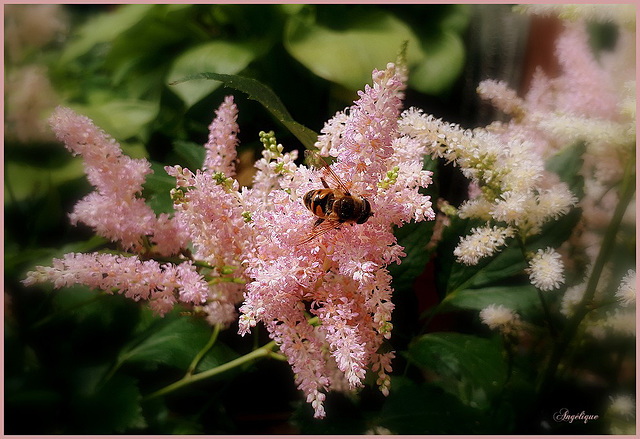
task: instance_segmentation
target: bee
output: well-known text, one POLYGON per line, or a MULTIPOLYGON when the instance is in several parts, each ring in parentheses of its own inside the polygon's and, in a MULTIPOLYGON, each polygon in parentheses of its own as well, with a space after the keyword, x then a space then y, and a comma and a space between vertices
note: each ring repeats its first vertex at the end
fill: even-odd
POLYGON ((304 206, 317 217, 309 234, 298 244, 303 244, 329 231, 339 228, 343 223, 358 224, 363 224, 373 215, 369 201, 364 197, 352 194, 345 184, 322 158, 318 154, 311 151, 306 151, 305 156, 312 166, 324 168, 325 174, 335 182, 336 187, 332 188, 328 185, 324 177, 319 178, 325 188, 308 191, 303 198, 304 206))

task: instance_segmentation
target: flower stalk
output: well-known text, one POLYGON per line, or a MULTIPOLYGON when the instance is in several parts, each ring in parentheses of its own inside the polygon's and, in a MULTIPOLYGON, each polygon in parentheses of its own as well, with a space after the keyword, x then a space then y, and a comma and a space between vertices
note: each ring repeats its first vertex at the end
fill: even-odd
POLYGON ((582 299, 577 306, 573 315, 569 320, 557 343, 555 344, 544 373, 538 385, 539 396, 543 395, 549 388, 554 378, 559 365, 569 344, 573 339, 581 323, 588 313, 592 310, 591 303, 594 297, 600 277, 613 249, 618 231, 624 215, 635 192, 635 155, 626 165, 621 185, 620 198, 603 238, 601 247, 597 256, 582 299))
MULTIPOLYGON (((183 378, 150 394, 143 397, 143 400, 149 400, 175 391, 181 388, 202 380, 209 378, 263 357, 271 357, 281 359, 281 357, 274 353, 274 349, 277 349, 276 343, 272 341, 259 348, 250 352, 247 354, 229 362, 206 371, 194 374, 187 372, 183 378)), ((200 359, 196 357, 191 366, 197 365, 200 359)), ((205 349, 201 352, 204 356, 205 349)), ((192 372, 192 367, 189 368, 192 372)))

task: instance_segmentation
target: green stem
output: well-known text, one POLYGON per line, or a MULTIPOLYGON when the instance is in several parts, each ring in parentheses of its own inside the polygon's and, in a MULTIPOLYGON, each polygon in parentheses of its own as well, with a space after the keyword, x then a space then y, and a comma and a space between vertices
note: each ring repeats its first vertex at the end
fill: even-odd
POLYGON ((169 393, 196 382, 222 373, 232 369, 250 361, 252 361, 262 357, 272 356, 274 355, 273 350, 276 346, 275 341, 271 341, 262 347, 234 360, 209 370, 199 373, 190 375, 186 375, 181 379, 144 397, 143 400, 149 400, 169 393))
POLYGON ((14 191, 12 186, 13 186, 8 175, 8 170, 9 166, 5 165, 4 168, 4 175, 5 187, 7 191, 12 204, 17 205, 22 214, 23 213, 24 213, 21 203, 17 203, 17 198, 14 191))
POLYGON ((213 329, 212 334, 209 340, 202 350, 200 350, 194 358, 187 371, 185 375, 192 375, 200 361, 216 342, 218 335, 220 331, 220 325, 216 324, 213 329))
POLYGON ((241 278, 231 277, 215 277, 208 281, 209 286, 210 285, 219 284, 219 283, 226 282, 232 283, 245 284, 246 282, 245 280, 241 278))
POLYGON ((614 247, 615 239, 624 215, 635 191, 635 160, 628 160, 621 186, 620 198, 603 238, 601 247, 597 256, 582 299, 577 306, 574 314, 569 320, 565 329, 558 342, 554 347, 548 362, 547 367, 539 383, 538 389, 540 395, 548 389, 555 376, 557 369, 567 347, 575 335, 580 324, 584 318, 591 310, 591 303, 595 295, 597 286, 602 272, 614 247))
POLYGON ((542 291, 536 288, 543 310, 545 317, 546 322, 550 333, 554 340, 556 339, 558 334, 556 329, 553 323, 551 318, 551 314, 547 303, 543 295, 542 291))

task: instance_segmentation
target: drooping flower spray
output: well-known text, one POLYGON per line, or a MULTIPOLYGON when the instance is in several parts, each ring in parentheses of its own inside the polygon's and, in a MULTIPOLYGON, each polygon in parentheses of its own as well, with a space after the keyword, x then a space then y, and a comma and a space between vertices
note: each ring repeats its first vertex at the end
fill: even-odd
MULTIPOLYGON (((288 169, 283 180, 266 197, 269 208, 253 213, 251 222, 257 237, 255 252, 247 260, 253 282, 248 284, 245 302, 241 308, 241 333, 246 333, 259 321, 263 322, 288 359, 296 375, 296 381, 314 408, 316 417, 323 417, 325 392, 334 386, 331 369, 338 367, 351 388, 362 386, 367 370, 375 371, 381 392, 388 393, 392 352, 379 352, 383 341, 390 336, 392 310, 390 276, 385 266, 393 262, 399 263, 403 253, 392 232, 392 227, 413 220, 419 221, 435 217, 429 199, 417 190, 430 184, 430 173, 422 170, 423 146, 398 132, 397 127, 405 78, 402 68, 390 63, 385 71, 373 71, 373 87, 367 86, 353 106, 348 111, 340 112, 326 124, 316 145, 322 153, 336 158, 332 168, 341 179, 349 184, 351 192, 368 198, 374 215, 364 224, 345 225, 300 246, 300 240, 313 224, 315 218, 300 202, 307 191, 320 188, 321 172, 303 166, 288 169)), ((247 195, 264 199, 250 191, 247 195)))
POLYGON ((373 84, 366 87, 352 107, 335 115, 324 127, 316 145, 320 152, 335 159, 331 169, 348 185, 350 191, 369 200, 373 214, 364 224, 344 224, 301 245, 316 219, 301 201, 307 191, 321 187, 322 171, 296 164, 297 151, 284 153, 273 133, 260 133, 264 149, 252 187, 242 189, 234 178, 238 127, 237 110, 231 96, 225 99, 211 125, 203 169, 194 171, 178 166, 164 168, 177 182, 172 192, 175 214, 156 217, 140 194, 150 163, 125 157, 116 143, 85 118, 61 107, 51 121, 68 148, 85 156, 88 177, 98 190, 77 205, 72 220, 86 222, 107 238, 120 243, 129 255, 102 253, 67 255, 49 267, 38 267, 27 276, 26 284, 51 280, 56 287, 77 284, 118 292, 136 300, 149 300, 150 306, 162 316, 178 302, 188 303, 205 312, 210 323, 227 327, 236 317, 236 306, 240 301, 240 334, 245 334, 261 321, 294 370, 296 381, 319 418, 326 416, 323 405, 327 390, 361 387, 368 370, 375 372, 381 392, 389 393, 392 352, 380 349, 391 334, 392 295, 391 278, 386 266, 399 262, 404 253, 393 234, 391 227, 435 218, 429 197, 418 192, 431 183, 431 173, 423 170, 424 146, 418 141, 400 133, 398 125, 406 79, 406 67, 390 63, 385 70, 373 72, 373 84), (103 215, 115 207, 118 215, 103 215))

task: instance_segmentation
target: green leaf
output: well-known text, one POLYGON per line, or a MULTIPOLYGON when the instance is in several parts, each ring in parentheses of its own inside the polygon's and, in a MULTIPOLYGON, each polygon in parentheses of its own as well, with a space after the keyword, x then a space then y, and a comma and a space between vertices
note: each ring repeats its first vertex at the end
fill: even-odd
POLYGON ((191 142, 178 140, 173 143, 174 150, 178 156, 185 160, 185 165, 192 170, 201 169, 203 165, 206 155, 206 150, 202 145, 191 142))
MULTIPOLYGON (((199 373, 220 366, 238 358, 238 354, 227 345, 217 341, 214 345, 204 356, 197 366, 195 372, 199 373)), ((234 369, 231 371, 211 378, 209 379, 214 379, 218 378, 223 379, 227 379, 231 374, 240 373, 242 369, 234 369)))
MULTIPOLYGON (((142 363, 146 365, 156 366, 161 364, 175 367, 183 370, 187 368, 195 356, 206 344, 211 334, 211 327, 204 322, 186 317, 176 316, 177 312, 160 319, 154 319, 149 327, 133 342, 121 351, 118 358, 120 364, 127 362, 142 363)), ((221 355, 226 356, 229 352, 220 348, 221 355)))
POLYGON ((146 423, 142 415, 142 409, 140 405, 141 397, 136 381, 130 377, 122 375, 113 376, 105 385, 99 381, 104 376, 105 368, 101 367, 91 367, 93 368, 77 369, 74 375, 75 384, 74 389, 76 393, 75 397, 71 399, 71 405, 70 409, 81 433, 104 434, 122 433, 128 430, 144 428, 146 423))
POLYGON ((250 99, 257 101, 261 104, 281 123, 308 149, 313 149, 318 136, 314 131, 302 125, 294 120, 282 102, 274 92, 267 86, 254 79, 233 75, 222 74, 210 72, 206 72, 197 74, 191 75, 175 81, 173 83, 181 83, 201 79, 209 79, 224 82, 226 86, 246 93, 250 99))
POLYGON ((527 265, 521 251, 514 243, 513 246, 504 249, 495 257, 489 257, 476 266, 468 266, 458 263, 455 264, 449 282, 448 291, 453 291, 465 288, 475 288, 490 285, 508 280, 517 275, 522 274, 527 265))
POLYGON ((60 321, 70 317, 79 330, 73 334, 77 337, 88 336, 85 334, 102 332, 111 333, 115 330, 122 330, 139 315, 139 306, 129 299, 119 295, 113 296, 91 289, 83 285, 76 285, 72 287, 57 290, 52 294, 54 312, 43 319, 42 324, 51 321, 60 321))
POLYGON ((538 306, 539 300, 536 289, 531 285, 516 285, 512 286, 494 286, 483 288, 459 290, 447 295, 443 301, 445 307, 452 307, 462 309, 480 310, 492 304, 500 304, 517 311, 522 314, 538 306))
POLYGON ((12 161, 5 163, 5 179, 4 198, 5 206, 9 205, 15 202, 23 201, 30 197, 43 196, 49 192, 52 187, 56 187, 81 177, 84 175, 84 169, 81 160, 71 160, 57 168, 42 168, 12 161))
POLYGON ((578 142, 562 149, 549 158, 545 164, 546 170, 556 173, 560 178, 564 182, 568 185, 573 194, 580 199, 584 196, 584 177, 579 174, 583 164, 583 157, 587 145, 583 142, 578 142))
POLYGON ((371 73, 374 68, 383 69, 387 63, 395 61, 397 54, 404 42, 408 42, 407 60, 410 65, 421 58, 419 41, 411 29, 403 22, 391 14, 380 10, 360 10, 352 17, 341 17, 341 20, 351 21, 340 29, 333 29, 317 23, 312 15, 304 11, 290 16, 285 26, 283 43, 289 54, 318 76, 341 85, 351 90, 362 90, 365 84, 371 82, 371 73))
POLYGON ((69 105, 73 110, 92 119, 94 123, 106 132, 111 136, 120 141, 130 138, 135 137, 145 140, 146 138, 147 125, 151 123, 157 116, 159 111, 159 102, 144 101, 138 100, 125 100, 113 99, 112 95, 107 101, 96 102, 95 104, 81 105, 75 104, 69 105))
POLYGON ((406 256, 399 265, 391 265, 388 267, 393 279, 394 290, 401 290, 411 288, 417 276, 421 274, 430 258, 431 254, 427 251, 426 247, 430 240, 434 229, 434 221, 425 221, 418 223, 408 223, 399 228, 394 228, 394 234, 398 241, 399 245, 403 246, 406 256))
POLYGON ((424 335, 418 338, 410 345, 407 355, 410 362, 426 372, 435 375, 434 383, 450 394, 455 396, 465 404, 477 408, 488 408, 491 401, 501 390, 506 380, 506 368, 502 356, 502 352, 499 342, 495 339, 490 340, 470 335, 455 333, 433 333, 424 335))
POLYGON ((439 26, 442 30, 455 32, 456 33, 461 34, 465 32, 470 21, 472 13, 472 11, 469 5, 459 4, 449 4, 447 9, 447 13, 439 19, 439 26))
POLYGON ((409 86, 424 93, 436 95, 448 91, 460 74, 464 66, 466 52, 462 39, 456 32, 448 31, 433 37, 422 41, 422 49, 424 56, 418 63, 410 64, 409 86))
POLYGON ((143 196, 156 214, 163 213, 169 213, 173 212, 173 202, 170 195, 170 191, 176 187, 176 182, 175 178, 167 174, 164 169, 164 165, 156 162, 151 162, 151 168, 154 172, 147 175, 144 187, 143 196))
MULTIPOLYGON (((235 74, 245 69, 258 53, 258 49, 255 45, 228 42, 224 41, 214 41, 190 49, 175 59, 167 77, 167 83, 171 84, 182 78, 204 72, 216 72, 224 74, 235 74)), ((171 89, 190 107, 219 87, 219 82, 197 82, 182 82, 171 89)))
POLYGON ((484 258, 475 266, 467 266, 456 261, 453 252, 459 241, 459 237, 468 235, 472 228, 484 224, 482 223, 455 217, 451 219, 450 226, 446 228, 437 249, 436 270, 439 292, 442 297, 456 291, 467 289, 483 287, 510 280, 515 276, 521 274, 527 265, 520 249, 514 242, 511 247, 505 248, 496 255, 484 258))
POLYGON ((505 425, 508 425, 509 415, 504 413, 493 413, 490 417, 486 412, 464 404, 454 396, 446 393, 436 386, 428 384, 418 384, 405 378, 393 377, 390 394, 385 401, 379 415, 375 420, 376 424, 383 426, 390 430, 392 434, 407 435, 485 434, 490 433, 496 434, 505 430, 505 425))
MULTIPOLYGON (((395 290, 412 289, 416 278, 424 271, 426 265, 430 259, 433 252, 427 249, 427 245, 431 240, 436 221, 424 221, 419 223, 412 222, 399 227, 394 228, 394 235, 396 236, 398 244, 404 247, 405 256, 400 265, 391 265, 388 267, 393 279, 393 285, 395 290)), ((423 169, 434 173, 434 181, 438 179, 435 176, 437 172, 437 162, 425 156, 423 169)), ((435 183, 427 188, 426 193, 430 196, 432 201, 437 199, 438 189, 435 183)))
POLYGON ((129 5, 121 5, 116 8, 110 13, 97 15, 81 26, 77 33, 78 37, 66 44, 65 49, 60 58, 60 64, 66 64, 90 51, 97 44, 110 42, 123 33, 135 25, 146 16, 155 5, 131 4, 129 5))

